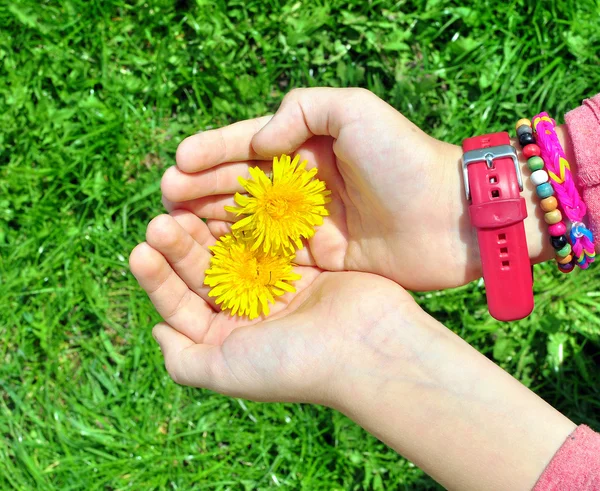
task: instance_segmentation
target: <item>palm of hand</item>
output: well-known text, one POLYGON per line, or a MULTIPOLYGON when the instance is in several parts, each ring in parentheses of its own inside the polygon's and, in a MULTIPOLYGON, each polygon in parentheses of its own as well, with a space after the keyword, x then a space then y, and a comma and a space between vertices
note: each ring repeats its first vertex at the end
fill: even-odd
POLYGON ((351 340, 360 339, 360 331, 369 327, 372 316, 392 315, 403 302, 414 303, 408 294, 388 280, 373 275, 358 273, 329 273, 312 266, 297 267, 302 279, 295 283, 298 292, 286 295, 276 302, 269 317, 250 321, 221 312, 208 295, 208 290, 203 284, 204 272, 211 258, 207 248, 215 240, 201 220, 190 212, 175 212, 173 216, 163 215, 151 221, 147 231, 147 242, 139 245, 131 254, 130 263, 132 271, 165 321, 155 327, 154 334, 161 345, 168 371, 176 381, 188 385, 207 387, 228 394, 263 400, 328 400, 331 382, 344 364, 342 360, 347 355, 351 340), (381 303, 382 294, 392 302, 381 303))

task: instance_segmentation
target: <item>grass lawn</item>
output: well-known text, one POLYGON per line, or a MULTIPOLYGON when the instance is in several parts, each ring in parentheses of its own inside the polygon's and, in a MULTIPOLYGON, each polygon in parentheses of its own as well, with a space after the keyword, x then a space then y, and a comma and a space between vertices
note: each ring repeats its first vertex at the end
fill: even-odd
MULTIPOLYGON (((150 329, 160 319, 126 267, 129 251, 144 238, 145 223, 161 211, 159 180, 166 167, 173 165, 177 142, 190 133, 273 111, 287 90, 301 86, 364 86, 374 91, 431 134, 455 143, 475 133, 512 128, 517 118, 544 108, 561 120, 566 111, 600 90, 600 5, 593 0, 510 1, 266 0, 14 0, 0 3, 0 489, 86 490, 155 489, 260 489, 279 486, 300 489, 438 489, 430 478, 337 412, 321 407, 287 404, 259 404, 177 386, 168 378, 150 329)), ((417 295, 423 307, 574 420, 600 430, 600 266, 564 277, 549 264, 536 267, 537 310, 529 319, 511 324, 495 323, 487 313, 481 282, 455 290, 417 295)))

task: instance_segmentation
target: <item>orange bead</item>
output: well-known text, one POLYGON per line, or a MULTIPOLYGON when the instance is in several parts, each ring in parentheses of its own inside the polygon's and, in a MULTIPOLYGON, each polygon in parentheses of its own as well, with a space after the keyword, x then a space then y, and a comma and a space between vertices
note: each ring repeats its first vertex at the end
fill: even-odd
POLYGON ((561 212, 557 209, 556 209, 549 212, 544 215, 544 219, 546 223, 552 225, 558 223, 562 220, 562 216, 561 212))
POLYGON ((556 256, 556 261, 560 264, 566 264, 570 263, 572 259, 572 255, 570 254, 565 257, 556 256))
POLYGON ((520 126, 525 125, 529 126, 530 128, 532 125, 532 124, 530 120, 525 118, 521 118, 516 124, 515 129, 518 129, 520 126))
POLYGON ((546 212, 550 212, 557 209, 558 205, 557 199, 553 196, 552 196, 545 198, 540 201, 540 205, 543 211, 546 212))

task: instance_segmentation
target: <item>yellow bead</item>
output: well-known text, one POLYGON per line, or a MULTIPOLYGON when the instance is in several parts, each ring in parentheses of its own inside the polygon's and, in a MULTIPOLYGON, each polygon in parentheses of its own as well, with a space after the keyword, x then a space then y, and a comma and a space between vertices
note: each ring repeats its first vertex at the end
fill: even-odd
POLYGON ((525 125, 531 127, 532 124, 530 120, 525 118, 521 118, 516 124, 515 129, 518 129, 520 126, 525 125))
POLYGON ((556 209, 549 212, 548 212, 544 215, 544 219, 546 223, 552 225, 558 223, 562 220, 562 216, 561 212, 557 209, 556 209))
POLYGON ((550 212, 557 209, 558 205, 558 203, 555 197, 554 196, 550 196, 550 197, 545 198, 540 201, 540 205, 543 211, 546 212, 550 212))
POLYGON ((570 254, 565 257, 556 256, 556 261, 560 264, 566 264, 572 261, 572 255, 570 254))

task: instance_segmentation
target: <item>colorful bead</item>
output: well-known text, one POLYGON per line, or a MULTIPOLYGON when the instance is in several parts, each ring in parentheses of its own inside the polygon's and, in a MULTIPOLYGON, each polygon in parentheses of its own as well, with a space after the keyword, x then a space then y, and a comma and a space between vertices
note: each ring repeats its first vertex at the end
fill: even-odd
POLYGON ((573 257, 572 256, 570 253, 569 255, 568 255, 564 257, 557 256, 556 259, 556 261, 560 264, 566 264, 571 262, 573 257))
POLYGON ((517 129, 521 126, 526 125, 530 127, 532 126, 531 122, 529 119, 523 118, 519 120, 518 121, 516 124, 515 129, 517 129))
POLYGON ((522 147, 524 147, 530 144, 536 144, 536 140, 532 133, 523 133, 518 139, 522 147))
POLYGON ((564 235, 556 237, 552 236, 551 235, 550 240, 552 247, 556 250, 560 250, 568 244, 567 237, 564 235))
POLYGON ((568 256, 571 254, 572 250, 571 246, 568 242, 562 249, 556 251, 557 256, 564 257, 568 256))
POLYGON ((558 264, 558 267, 561 272, 565 273, 569 273, 574 270, 574 265, 571 263, 567 263, 569 264, 558 264))
POLYGON ((536 187, 536 192, 539 198, 543 199, 553 195, 554 194, 554 190, 551 184, 549 183, 544 183, 536 187))
POLYGON ((558 205, 557 199, 553 196, 552 196, 545 198, 540 201, 540 206, 545 213, 550 212, 557 209, 558 205))
POLYGON ((544 162, 542 158, 538 156, 534 156, 528 159, 528 166, 531 172, 535 172, 536 171, 544 168, 544 162))
POLYGON ((544 170, 540 169, 532 173, 530 177, 533 184, 537 186, 538 186, 549 181, 549 177, 548 173, 544 170))
POLYGON ((553 224, 548 227, 548 231, 551 236, 556 237, 564 235, 566 232, 566 227, 565 223, 563 221, 553 224))
MULTIPOLYGON (((587 235, 585 226, 573 227, 570 231, 570 237, 572 244, 577 245, 576 250, 583 249, 579 256, 575 256, 573 246, 567 237, 567 227, 563 219, 563 214, 559 208, 559 198, 555 196, 555 185, 562 195, 562 185, 569 170, 569 166, 561 148, 548 155, 548 148, 553 146, 548 141, 556 123, 543 113, 534 119, 535 127, 531 126, 531 121, 524 119, 519 120, 516 125, 517 138, 531 173, 531 182, 536 188, 536 193, 540 200, 540 207, 544 212, 544 220, 548 225, 548 230, 550 237, 550 242, 555 250, 557 264, 562 273, 570 273, 576 265, 584 269, 590 265, 594 258, 589 258, 587 254, 587 245, 582 248, 581 240, 594 241, 587 235), (560 177, 555 169, 557 160, 560 165, 560 177), (548 128, 546 122, 550 122, 553 128, 548 128), (545 152, 542 159, 542 147, 545 152), (538 128, 541 123, 542 127, 538 128)), ((568 208, 568 218, 573 221, 568 208)), ((577 224, 582 221, 578 219, 577 224)))
POLYGON ((560 211, 561 210, 556 209, 549 212, 548 212, 544 215, 544 219, 547 224, 552 225, 558 223, 562 221, 562 215, 560 211))
POLYGON ((518 138, 520 139, 520 137, 524 134, 528 134, 532 135, 533 134, 533 130, 531 126, 529 125, 523 124, 516 129, 518 138))
POLYGON ((539 156, 541 155, 541 151, 540 147, 536 144, 530 144, 523 147, 523 153, 526 158, 529 158, 533 156, 539 156))

